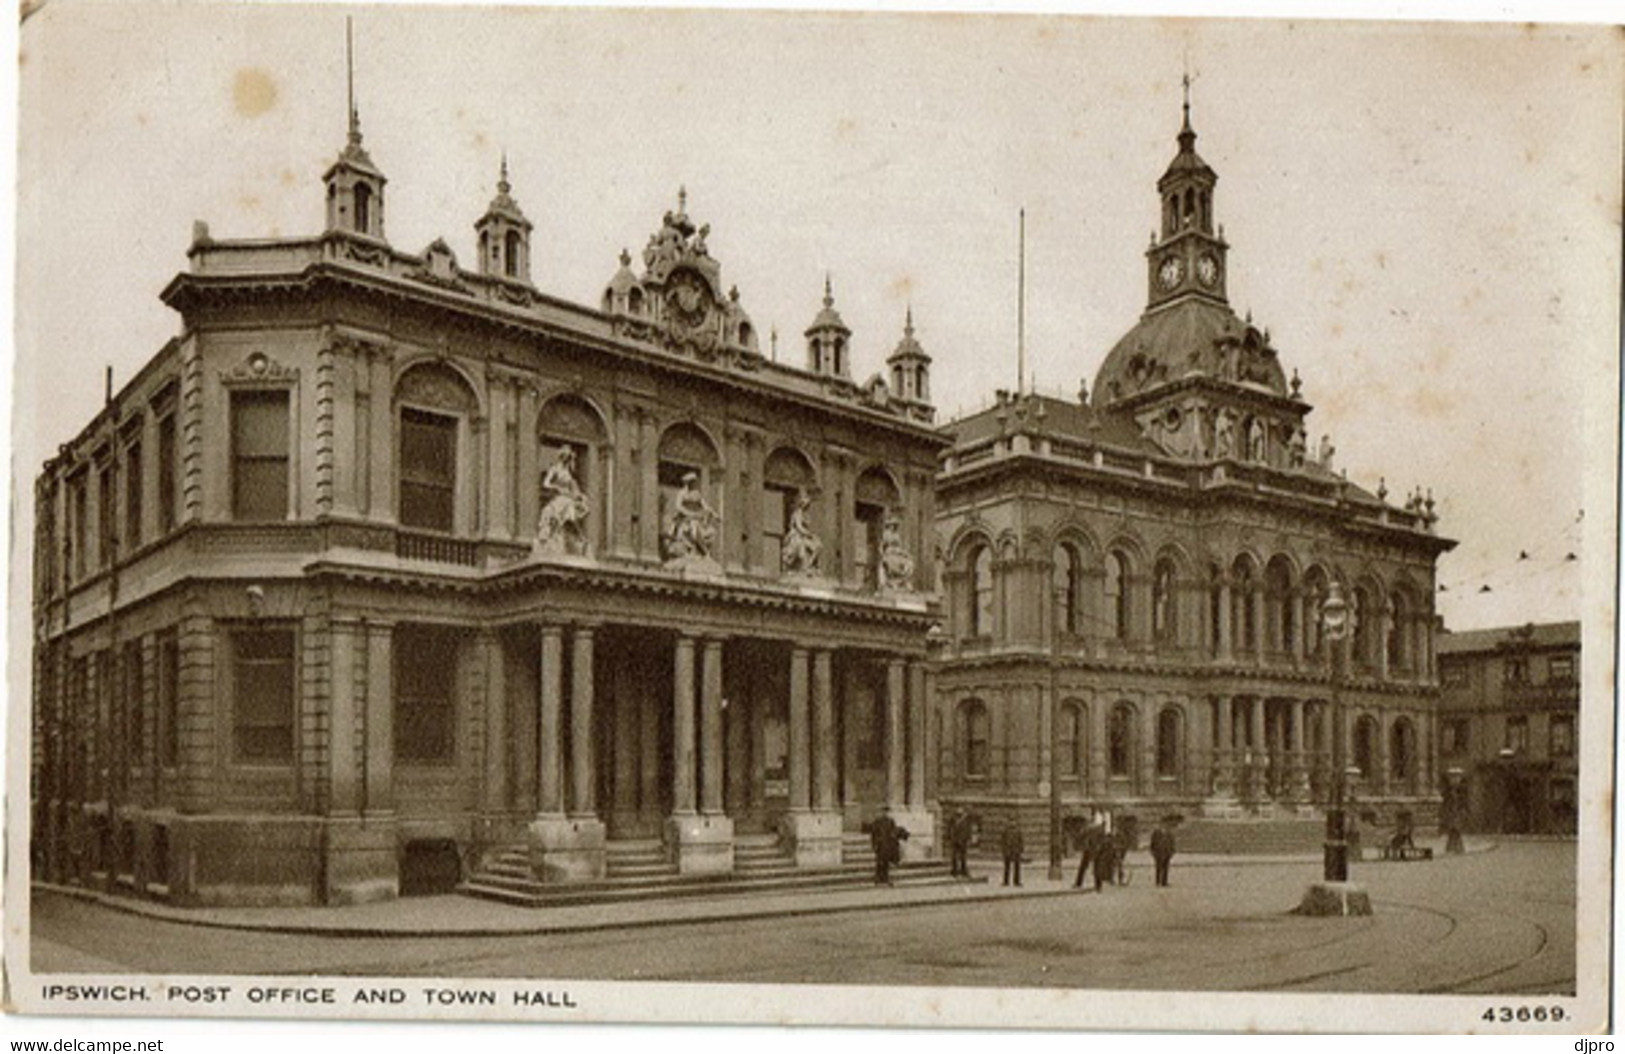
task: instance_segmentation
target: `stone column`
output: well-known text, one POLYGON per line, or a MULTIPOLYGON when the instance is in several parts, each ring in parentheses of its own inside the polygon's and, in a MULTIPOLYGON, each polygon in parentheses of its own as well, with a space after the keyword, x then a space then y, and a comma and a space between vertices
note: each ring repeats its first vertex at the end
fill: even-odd
POLYGON ((593 746, 595 693, 594 674, 594 629, 588 626, 576 627, 573 634, 571 719, 571 779, 572 786, 570 815, 575 818, 592 818, 596 816, 596 770, 593 746))
POLYGON ((541 627, 539 678, 539 718, 537 730, 537 798, 538 816, 563 816, 562 760, 560 747, 562 738, 562 681, 563 663, 562 630, 561 626, 549 624, 541 627))
POLYGON ((724 757, 722 699, 722 670, 723 642, 719 639, 708 639, 703 642, 701 684, 701 739, 700 766, 702 778, 700 808, 703 813, 714 816, 723 815, 724 757))
POLYGON ((833 683, 832 653, 825 648, 812 652, 812 677, 811 694, 814 762, 813 769, 812 808, 819 812, 839 810, 840 804, 837 785, 838 770, 833 683))
POLYGON ((369 815, 393 813, 393 663, 392 646, 393 624, 373 622, 367 626, 367 684, 365 710, 365 753, 364 812, 369 815))
POLYGON ((363 630, 355 621, 335 619, 331 623, 332 647, 331 656, 332 678, 331 725, 329 747, 329 815, 352 817, 360 812, 361 790, 356 735, 358 708, 364 704, 364 698, 357 698, 356 667, 362 656, 358 654, 358 638, 363 630))
POLYGON ((927 686, 927 671, 923 662, 911 662, 908 667, 910 690, 908 713, 908 771, 907 805, 910 812, 924 809, 927 800, 925 787, 928 691, 927 686))
POLYGON ((1390 737, 1393 719, 1392 713, 1383 709, 1376 712, 1375 787, 1377 794, 1384 795, 1390 793, 1391 786, 1390 773, 1390 737))
POLYGON ((1306 707, 1303 699, 1297 698, 1291 700, 1290 732, 1288 772, 1292 797, 1303 802, 1309 798, 1308 769, 1305 748, 1305 735, 1306 707))
POLYGON ((810 792, 811 750, 809 731, 809 653, 805 648, 792 647, 789 682, 788 732, 790 808, 792 812, 804 812, 810 808, 810 792))
POLYGON ((1289 602, 1291 606, 1292 645, 1291 652, 1293 664, 1301 667, 1304 663, 1305 649, 1306 598, 1301 588, 1296 588, 1292 592, 1289 602))
POLYGON ((1106 795, 1108 774, 1107 753, 1107 714, 1110 704, 1103 696, 1096 696, 1089 708, 1089 761, 1088 782, 1090 796, 1101 799, 1106 795))
POLYGON ((1267 741, 1265 737, 1264 721, 1265 711, 1263 696, 1252 696, 1247 705, 1248 739, 1247 747, 1251 757, 1250 775, 1252 780, 1253 798, 1257 800, 1266 798, 1264 782, 1267 769, 1267 741))
POLYGON ((1267 594, 1261 581, 1255 580, 1250 584, 1249 592, 1253 600, 1251 626, 1253 636, 1254 652, 1250 658, 1262 667, 1266 660, 1268 642, 1267 638, 1266 613, 1268 607, 1267 594))
POLYGON ((893 658, 887 661, 887 689, 885 706, 887 779, 886 784, 886 804, 893 809, 900 809, 905 801, 904 706, 906 689, 905 668, 902 660, 893 658))
POLYGON ((638 413, 639 437, 639 514, 638 553, 644 560, 659 561, 660 511, 660 495, 658 479, 658 447, 659 439, 657 425, 651 414, 640 409, 638 413))
POLYGON ((506 811, 508 804, 508 782, 507 778, 508 750, 506 659, 501 634, 486 630, 481 636, 481 651, 485 666, 484 759, 485 764, 483 805, 486 813, 492 817, 506 811))
POLYGON ((696 813, 695 786, 696 738, 695 719, 695 640, 691 637, 679 635, 676 641, 674 661, 672 746, 673 760, 673 814, 681 817, 696 813))
POLYGON ((1233 725, 1232 700, 1227 696, 1220 695, 1211 699, 1212 796, 1223 799, 1233 798, 1236 791, 1233 761, 1233 725))
POLYGON ((1231 629, 1232 597, 1228 577, 1220 578, 1219 589, 1218 618, 1218 659, 1229 662, 1233 656, 1233 650, 1231 629))

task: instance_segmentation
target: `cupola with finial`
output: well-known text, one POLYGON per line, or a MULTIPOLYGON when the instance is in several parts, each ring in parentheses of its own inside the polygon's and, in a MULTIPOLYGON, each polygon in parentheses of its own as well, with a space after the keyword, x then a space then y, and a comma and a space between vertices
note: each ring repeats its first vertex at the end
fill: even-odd
POLYGON ((485 275, 526 283, 530 283, 530 234, 533 227, 511 195, 506 154, 501 161, 497 191, 486 212, 475 224, 479 248, 480 272, 485 275))
POLYGON ((906 312, 903 338, 887 359, 893 396, 905 403, 930 406, 929 376, 930 357, 916 339, 911 306, 906 312))
POLYGON ((355 99, 353 49, 351 26, 346 20, 346 46, 349 128, 346 146, 324 175, 327 199, 327 230, 384 240, 384 188, 387 180, 364 149, 355 99))
POLYGON ((808 369, 819 374, 850 380, 849 343, 851 332, 835 309, 830 278, 826 275, 823 306, 806 332, 808 353, 808 369))
POLYGON ((1184 76, 1183 123, 1177 138, 1179 150, 1157 185, 1162 202, 1161 232, 1148 249, 1149 281, 1148 310, 1191 294, 1220 302, 1226 303, 1226 244, 1214 218, 1214 191, 1218 175, 1195 151, 1196 137, 1190 118, 1190 76, 1184 76))

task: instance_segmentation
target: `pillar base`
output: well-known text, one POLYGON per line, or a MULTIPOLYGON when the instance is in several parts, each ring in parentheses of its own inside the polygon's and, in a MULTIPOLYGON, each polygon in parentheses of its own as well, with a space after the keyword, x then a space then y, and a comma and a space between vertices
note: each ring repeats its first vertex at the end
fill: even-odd
POLYGON ((399 894, 396 829, 393 823, 364 822, 357 818, 328 818, 323 825, 322 903, 329 905, 359 904, 395 899, 399 894))
POLYGON ((731 873, 734 868, 733 820, 726 815, 672 815, 666 820, 665 840, 668 851, 681 874, 731 873))
POLYGON ((913 808, 893 808, 891 815, 898 825, 909 832, 909 838, 901 843, 901 856, 904 862, 930 859, 934 856, 935 822, 932 813, 922 806, 913 808))
POLYGON ((1320 881, 1311 884, 1294 913, 1305 916, 1369 916, 1373 914, 1369 895, 1363 887, 1351 882, 1330 882, 1320 881))
POLYGON ((794 858, 796 866, 802 868, 832 868, 842 865, 843 818, 840 812, 791 812, 780 819, 780 838, 794 858))
POLYGON ((527 827, 527 841, 532 871, 539 881, 546 883, 600 880, 606 876, 606 826, 596 818, 572 818, 551 816, 534 818, 527 827))

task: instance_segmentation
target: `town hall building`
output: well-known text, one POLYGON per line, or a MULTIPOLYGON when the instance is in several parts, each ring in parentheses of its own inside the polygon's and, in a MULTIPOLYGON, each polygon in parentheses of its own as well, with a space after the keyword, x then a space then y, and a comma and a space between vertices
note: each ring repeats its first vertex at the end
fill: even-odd
MULTIPOLYGON (((1329 440, 1311 441, 1308 401, 1267 330, 1236 315, 1229 304, 1230 257, 1214 194, 1218 175, 1196 152, 1188 96, 1174 159, 1157 183, 1160 218, 1146 253, 1147 307, 1075 400, 1001 391, 994 407, 948 424, 952 442, 937 480, 937 526, 946 614, 935 714, 937 787, 944 810, 966 808, 995 832, 1012 816, 1028 829, 1027 845, 1044 844, 1051 808, 1071 819, 1103 809, 1150 823, 1171 814, 1189 819, 1297 821, 1305 848, 1320 840, 1316 821, 1341 775, 1363 811, 1437 810, 1437 669, 1434 645, 1435 560, 1455 543, 1437 536, 1433 497, 1417 493, 1399 506, 1356 485, 1335 469, 1329 440), (1321 612, 1335 588, 1348 608, 1346 663, 1336 664, 1321 612)), ((1215 848, 1239 847, 1241 827, 1233 827, 1215 848)))

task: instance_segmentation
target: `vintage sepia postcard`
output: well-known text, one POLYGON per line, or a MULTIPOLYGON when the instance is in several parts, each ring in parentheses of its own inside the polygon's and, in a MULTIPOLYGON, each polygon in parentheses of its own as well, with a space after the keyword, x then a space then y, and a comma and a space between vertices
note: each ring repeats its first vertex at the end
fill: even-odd
POLYGON ((1610 1030, 1623 60, 1612 26, 848 11, 52 1, 27 8, 21 24, 4 968, 6 1009, 39 1016, 838 1025, 1231 1032, 1588 1033, 1610 1030))

